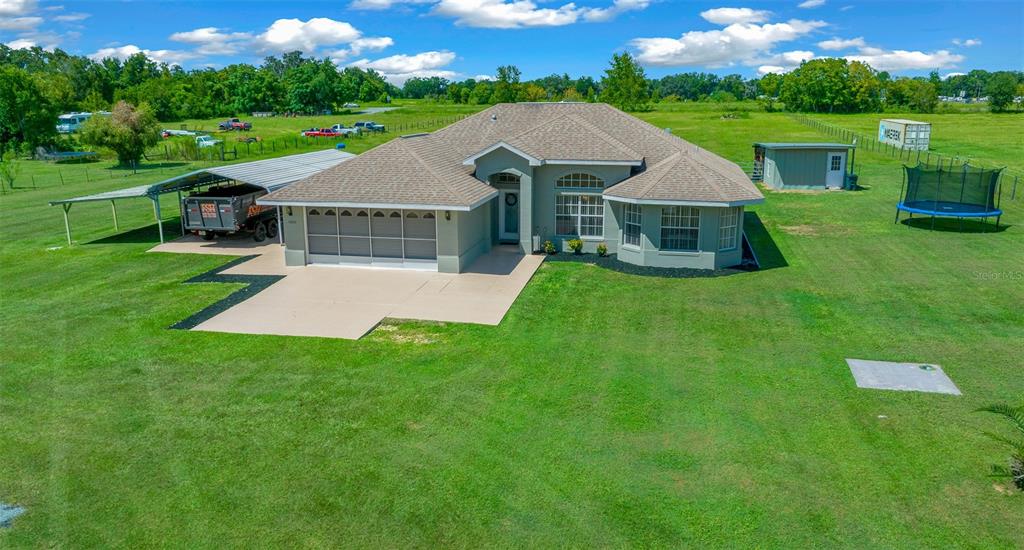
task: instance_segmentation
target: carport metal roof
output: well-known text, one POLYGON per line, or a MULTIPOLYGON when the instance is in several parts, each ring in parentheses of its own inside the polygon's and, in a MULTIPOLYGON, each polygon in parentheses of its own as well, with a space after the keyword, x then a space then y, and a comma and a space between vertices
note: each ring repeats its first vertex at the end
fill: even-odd
POLYGON ((184 191, 231 180, 266 188, 269 193, 341 163, 356 155, 334 149, 201 169, 151 184, 59 200, 50 201, 50 206, 59 205, 63 207, 68 244, 72 243, 68 212, 74 203, 110 201, 113 215, 115 232, 118 228, 115 201, 132 198, 149 198, 153 204, 161 242, 164 242, 159 200, 161 194, 184 191))

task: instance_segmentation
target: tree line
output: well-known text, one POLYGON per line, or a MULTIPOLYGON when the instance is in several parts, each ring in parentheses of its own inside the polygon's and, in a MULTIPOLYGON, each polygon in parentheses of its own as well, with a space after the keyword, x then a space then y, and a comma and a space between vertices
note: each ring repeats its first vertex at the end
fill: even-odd
POLYGON ((602 77, 555 75, 524 81, 520 69, 512 64, 498 67, 494 79, 450 81, 441 77, 411 78, 399 88, 374 71, 352 67, 338 68, 331 60, 307 57, 298 51, 265 58, 261 65, 235 64, 219 69, 208 68, 188 70, 155 62, 140 52, 123 60, 109 58, 98 61, 59 50, 12 49, 0 43, 0 154, 12 145, 32 147, 56 141, 55 125, 57 114, 70 111, 106 111, 122 101, 160 121, 209 118, 267 111, 282 113, 314 114, 342 108, 348 102, 385 101, 392 97, 425 98, 452 103, 481 105, 525 101, 604 101, 627 110, 643 110, 658 102, 758 100, 766 110, 843 113, 894 110, 930 112, 936 108, 939 96, 988 97, 992 110, 1007 110, 1024 91, 1024 73, 1017 71, 990 72, 977 70, 943 79, 935 71, 927 77, 897 78, 859 62, 836 58, 808 60, 791 72, 747 79, 737 74, 722 76, 701 72, 679 73, 652 80, 629 53, 615 54, 602 77))

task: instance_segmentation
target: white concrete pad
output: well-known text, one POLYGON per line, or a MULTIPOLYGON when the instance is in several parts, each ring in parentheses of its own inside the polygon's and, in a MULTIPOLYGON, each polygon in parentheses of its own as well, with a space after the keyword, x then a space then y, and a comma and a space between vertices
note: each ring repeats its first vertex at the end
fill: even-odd
POLYGON ((464 274, 450 274, 419 270, 340 266, 284 267, 283 248, 276 243, 262 244, 241 238, 213 241, 187 236, 181 239, 155 247, 153 252, 220 254, 237 256, 255 254, 259 257, 221 272, 225 274, 284 275, 283 279, 245 301, 196 326, 193 330, 253 334, 266 334, 357 339, 372 330, 385 318, 498 325, 543 260, 543 256, 524 256, 509 248, 499 247, 478 259, 464 274))
POLYGON ((862 388, 896 390, 901 391, 915 391, 961 395, 960 391, 938 365, 917 363, 906 363, 851 359, 846 359, 858 387, 862 388))

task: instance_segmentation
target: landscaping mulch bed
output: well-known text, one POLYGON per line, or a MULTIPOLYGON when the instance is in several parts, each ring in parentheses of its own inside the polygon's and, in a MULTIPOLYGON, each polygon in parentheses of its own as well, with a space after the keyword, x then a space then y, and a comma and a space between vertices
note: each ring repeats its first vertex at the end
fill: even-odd
POLYGON ((189 279, 184 283, 241 283, 247 285, 189 317, 170 326, 171 329, 189 330, 257 294, 282 279, 284 275, 223 275, 221 272, 257 257, 257 255, 249 255, 238 258, 219 267, 189 279))
POLYGON ((591 264, 622 273, 634 275, 669 278, 704 278, 725 276, 748 272, 748 270, 731 268, 712 270, 685 268, 671 268, 640 266, 618 260, 615 254, 603 256, 587 253, 578 254, 568 253, 560 253, 552 255, 548 255, 545 261, 554 262, 571 262, 591 264))

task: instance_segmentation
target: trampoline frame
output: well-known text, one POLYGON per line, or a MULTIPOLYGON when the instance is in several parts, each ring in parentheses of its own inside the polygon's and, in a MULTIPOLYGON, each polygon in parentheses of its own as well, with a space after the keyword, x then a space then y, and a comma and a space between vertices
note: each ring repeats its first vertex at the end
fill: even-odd
MULTIPOLYGON (((963 218, 982 218, 986 224, 989 217, 995 217, 995 230, 999 229, 1001 216, 1003 212, 1000 207, 1002 187, 997 175, 994 206, 993 210, 973 212, 969 211, 945 211, 939 209, 939 204, 955 204, 948 201, 915 201, 926 204, 930 202, 935 206, 931 209, 920 208, 906 204, 904 192, 907 186, 907 170, 913 167, 903 165, 903 171, 900 193, 900 200, 897 205, 894 224, 899 223, 901 211, 909 214, 908 219, 912 219, 914 213, 931 216, 931 231, 935 226, 935 218, 940 217, 954 217, 959 219, 961 233, 963 229, 963 218)), ((961 199, 963 196, 964 183, 961 183, 961 199)), ((967 167, 968 163, 964 163, 961 167, 967 167)), ((922 166, 918 163, 913 169, 922 166)), ((1001 171, 1001 167, 995 171, 1001 171)))

